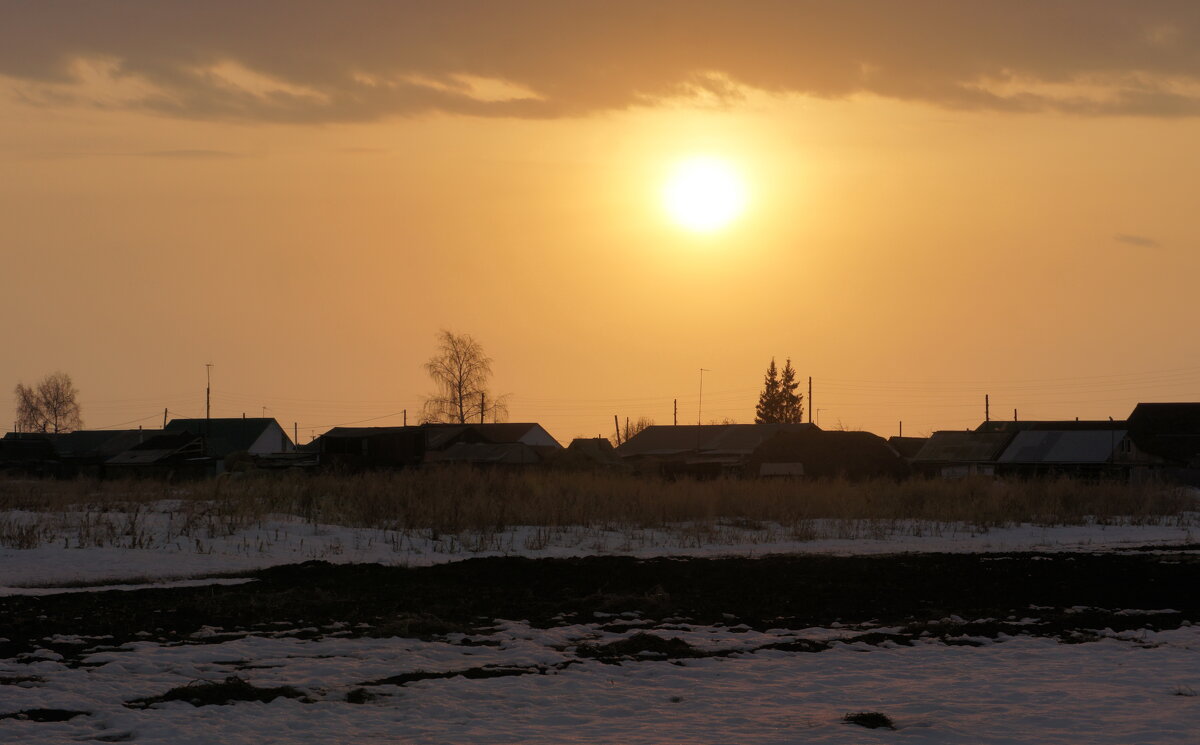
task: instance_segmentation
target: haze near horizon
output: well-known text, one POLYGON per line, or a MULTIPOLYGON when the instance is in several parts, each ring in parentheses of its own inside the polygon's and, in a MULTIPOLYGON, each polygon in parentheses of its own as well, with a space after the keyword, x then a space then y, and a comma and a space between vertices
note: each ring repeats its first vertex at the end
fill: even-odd
POLYGON ((1200 268, 1191 200, 1200 185, 1200 8, 1187 2, 841 3, 563 3, 57 2, 0 2, 0 295, 9 320, 0 378, 8 390, 61 369, 76 382, 86 427, 156 425, 166 407, 175 417, 203 416, 206 363, 212 363, 213 416, 272 415, 304 441, 339 423, 399 424, 434 389, 424 369, 441 328, 472 335, 493 359, 493 390, 508 395, 509 420, 541 422, 557 439, 611 434, 613 415, 670 424, 676 399, 680 421, 751 420, 767 363, 791 359, 801 379, 814 378, 813 419, 822 426, 910 434, 976 426, 989 393, 993 418, 1124 418, 1138 401, 1200 401, 1200 353, 1191 348, 1190 282, 1200 268), (700 162, 678 206, 673 178, 700 162))

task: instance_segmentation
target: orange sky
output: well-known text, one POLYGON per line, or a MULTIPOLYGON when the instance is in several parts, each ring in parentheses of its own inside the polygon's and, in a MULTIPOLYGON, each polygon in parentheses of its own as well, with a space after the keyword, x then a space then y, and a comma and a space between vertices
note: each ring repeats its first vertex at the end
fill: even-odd
POLYGON ((180 416, 203 415, 205 362, 213 362, 213 415, 273 415, 305 440, 338 423, 411 421, 432 388, 422 369, 441 327, 475 335, 494 359, 496 393, 510 393, 510 419, 541 422, 560 440, 611 433, 613 414, 670 423, 676 397, 682 422, 696 421, 699 367, 705 372, 703 419, 751 420, 763 372, 772 355, 813 379, 818 424, 909 435, 978 424, 987 392, 996 418, 1124 417, 1137 401, 1200 400, 1200 353, 1194 347, 1200 177, 1200 10, 1191 3, 1004 3, 984 9, 935 3, 602 3, 418 3, 72 3, 0 4, 0 296, 7 353, 0 358, 5 391, 59 369, 75 378, 87 427, 160 423, 163 407, 180 416), (674 163, 697 154, 724 158, 744 175, 748 210, 721 232, 697 236, 672 223, 661 206, 661 186, 674 163))

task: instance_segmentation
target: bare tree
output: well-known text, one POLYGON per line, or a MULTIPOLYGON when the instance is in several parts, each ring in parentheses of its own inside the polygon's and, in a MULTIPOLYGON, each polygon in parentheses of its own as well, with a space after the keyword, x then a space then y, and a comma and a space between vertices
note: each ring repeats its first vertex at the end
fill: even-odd
POLYGON ((498 422, 507 418, 506 396, 495 396, 488 390, 492 359, 485 354, 481 344, 469 335, 442 330, 438 335, 437 352, 424 364, 438 391, 424 400, 423 420, 427 422, 449 422, 464 423, 488 421, 498 422))
POLYGON ((81 410, 78 400, 78 393, 68 374, 57 372, 47 376, 34 387, 18 383, 14 391, 16 399, 17 429, 23 432, 68 432, 82 427, 81 410))
POLYGON ((645 429, 655 425, 654 420, 646 416, 642 416, 632 421, 627 417, 622 427, 616 433, 615 445, 619 445, 627 441, 645 429))

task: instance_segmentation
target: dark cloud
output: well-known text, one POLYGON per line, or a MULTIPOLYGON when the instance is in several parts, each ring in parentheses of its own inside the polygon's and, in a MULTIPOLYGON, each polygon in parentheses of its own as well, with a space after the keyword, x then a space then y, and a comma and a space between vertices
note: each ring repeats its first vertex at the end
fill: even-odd
POLYGON ((1159 248, 1163 245, 1158 241, 1148 237, 1130 234, 1125 234, 1119 233, 1114 236, 1115 241, 1138 247, 1149 248, 1159 248))
POLYGON ((574 116, 655 103, 669 97, 703 95, 719 102, 734 100, 744 88, 836 98, 861 92, 954 108, 1011 111, 1060 111, 1083 115, 1195 116, 1200 110, 1200 3, 1186 0, 1009 0, 989 3, 912 0, 709 2, 638 0, 509 2, 440 0, 436 2, 287 0, 127 0, 117 3, 8 0, 0 30, 0 73, 17 80, 25 101, 59 103, 80 77, 80 58, 107 66, 110 87, 137 82, 119 104, 179 117, 298 122, 359 121, 425 112, 535 118, 574 116), (478 81, 505 81, 510 91, 487 90, 498 84, 478 81))

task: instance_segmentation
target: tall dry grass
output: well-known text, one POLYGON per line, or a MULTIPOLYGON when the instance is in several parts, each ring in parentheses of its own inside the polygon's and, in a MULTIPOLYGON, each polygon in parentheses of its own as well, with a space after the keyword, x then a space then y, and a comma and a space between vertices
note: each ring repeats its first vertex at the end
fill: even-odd
MULTIPOLYGON (((346 475, 270 475, 219 479, 175 485, 154 481, 51 481, 0 479, 0 538, 31 522, 3 516, 18 510, 50 515, 57 513, 136 514, 148 503, 176 500, 182 534, 202 527, 211 532, 232 531, 275 514, 295 515, 309 522, 405 531, 497 533, 511 526, 587 526, 600 529, 652 529, 681 524, 744 526, 767 522, 791 528, 798 537, 813 521, 832 520, 854 525, 884 525, 904 521, 967 525, 981 530, 1022 523, 1050 526, 1105 522, 1139 523, 1170 520, 1198 507, 1192 491, 1160 484, 1137 485, 1069 480, 1011 481, 993 479, 878 481, 739 480, 671 481, 622 474, 483 470, 448 468, 346 475)), ((137 530, 126 522, 112 530, 137 530)))

